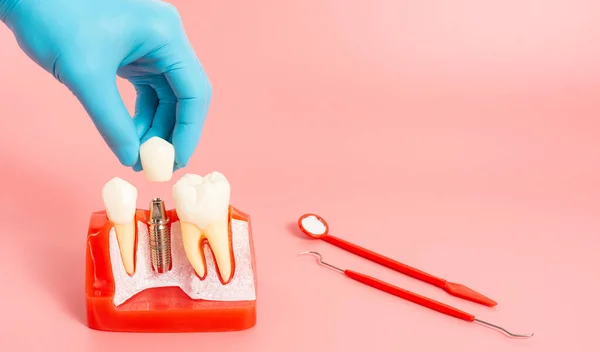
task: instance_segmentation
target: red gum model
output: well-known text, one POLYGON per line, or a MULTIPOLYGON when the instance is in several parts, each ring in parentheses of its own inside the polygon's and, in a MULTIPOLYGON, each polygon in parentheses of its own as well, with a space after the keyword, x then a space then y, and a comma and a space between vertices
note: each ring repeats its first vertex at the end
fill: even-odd
MULTIPOLYGON (((256 301, 211 301, 190 299, 179 287, 152 288, 141 292, 118 307, 113 302, 115 287, 112 271, 109 249, 109 233, 113 226, 107 217, 104 210, 92 214, 88 231, 86 255, 86 281, 85 285, 87 316, 87 321, 90 328, 98 330, 128 332, 212 332, 241 330, 253 327, 256 322, 256 301)), ((230 206, 230 218, 247 222, 252 268, 256 289, 256 268, 250 218, 248 215, 230 206)), ((150 211, 137 209, 135 221, 146 223, 150 211)), ((175 210, 168 210, 167 215, 173 223, 179 220, 175 210)))

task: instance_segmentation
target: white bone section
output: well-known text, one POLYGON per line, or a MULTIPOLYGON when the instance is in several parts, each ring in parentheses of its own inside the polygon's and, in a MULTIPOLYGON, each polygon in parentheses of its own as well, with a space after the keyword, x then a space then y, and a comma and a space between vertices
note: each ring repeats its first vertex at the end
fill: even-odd
POLYGON ((251 255, 248 230, 248 222, 232 219, 232 242, 235 264, 235 271, 232 280, 226 285, 222 285, 217 273, 214 259, 208 245, 204 244, 203 249, 206 260, 207 274, 205 280, 200 280, 189 263, 185 254, 183 246, 180 225, 178 221, 171 224, 171 234, 172 268, 169 272, 162 274, 155 273, 152 269, 147 225, 138 221, 138 240, 135 273, 131 278, 126 272, 124 268, 114 228, 109 232, 109 242, 112 271, 115 283, 115 292, 113 301, 115 306, 119 306, 138 293, 150 288, 163 287, 180 287, 190 298, 217 301, 249 301, 256 300, 256 295, 251 260, 251 255))

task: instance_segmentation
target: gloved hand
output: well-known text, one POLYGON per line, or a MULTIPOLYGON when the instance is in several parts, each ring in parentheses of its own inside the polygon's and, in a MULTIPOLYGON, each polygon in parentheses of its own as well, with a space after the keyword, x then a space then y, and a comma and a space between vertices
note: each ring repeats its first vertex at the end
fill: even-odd
POLYGON ((70 89, 90 116, 99 132, 122 164, 140 172, 139 147, 149 137, 158 136, 171 142, 175 149, 175 170, 187 164, 198 143, 212 94, 211 85, 188 40, 177 10, 170 4, 157 0, 0 0, 0 19, 11 29, 23 51, 33 60, 70 89), (127 79, 134 85, 137 95, 134 119, 130 116, 117 89, 116 75, 127 79))

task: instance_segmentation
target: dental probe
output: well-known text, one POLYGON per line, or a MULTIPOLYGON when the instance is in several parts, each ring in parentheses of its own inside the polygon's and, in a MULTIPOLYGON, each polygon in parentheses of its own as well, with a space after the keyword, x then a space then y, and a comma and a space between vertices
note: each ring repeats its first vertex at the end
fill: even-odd
POLYGON ((455 308, 390 284, 369 276, 347 269, 342 269, 331 264, 324 262, 320 253, 313 251, 300 252, 300 255, 311 254, 317 257, 320 265, 327 267, 344 275, 354 280, 377 289, 404 299, 439 312, 468 322, 475 322, 506 333, 509 337, 527 338, 531 337, 535 334, 515 334, 510 332, 504 328, 476 318, 472 315, 455 308))
POLYGON ((150 203, 150 214, 148 222, 149 238, 151 254, 152 268, 158 273, 167 273, 171 268, 171 244, 170 221, 166 214, 165 204, 163 200, 159 198, 154 198, 150 203))

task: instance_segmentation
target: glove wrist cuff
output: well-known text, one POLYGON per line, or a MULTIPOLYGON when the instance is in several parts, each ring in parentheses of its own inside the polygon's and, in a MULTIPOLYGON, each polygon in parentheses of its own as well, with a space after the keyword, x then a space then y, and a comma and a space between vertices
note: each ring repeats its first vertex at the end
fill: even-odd
POLYGON ((8 19, 9 15, 11 12, 21 0, 0 0, 0 21, 5 23, 7 24, 8 19))

